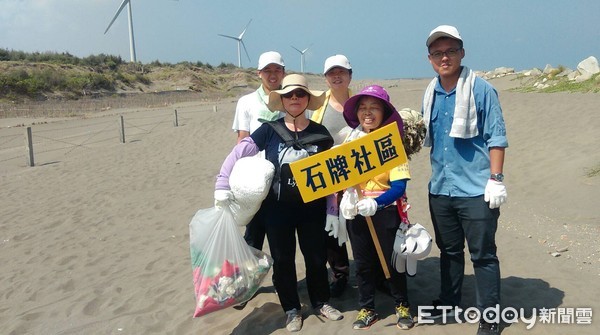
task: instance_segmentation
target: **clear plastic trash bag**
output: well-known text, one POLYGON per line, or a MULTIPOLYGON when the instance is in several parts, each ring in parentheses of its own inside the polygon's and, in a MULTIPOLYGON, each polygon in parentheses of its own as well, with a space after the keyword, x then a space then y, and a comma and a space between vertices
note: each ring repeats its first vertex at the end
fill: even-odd
POLYGON ((220 208, 213 207, 199 210, 192 219, 189 225, 190 231, 190 248, 196 300, 196 307, 193 316, 197 317, 250 300, 258 290, 271 267, 273 263, 272 258, 263 252, 247 245, 240 232, 230 207, 220 208))

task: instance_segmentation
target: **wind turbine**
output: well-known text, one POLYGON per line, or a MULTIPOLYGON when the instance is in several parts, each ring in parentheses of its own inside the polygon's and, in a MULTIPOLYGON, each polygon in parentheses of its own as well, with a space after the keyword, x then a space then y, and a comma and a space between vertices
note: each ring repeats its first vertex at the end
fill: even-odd
POLYGON ((311 45, 303 50, 299 50, 299 49, 293 46, 290 46, 293 48, 301 54, 301 73, 304 73, 305 58, 305 54, 312 44, 311 45))
POLYGON ((106 34, 125 6, 126 4, 128 7, 128 17, 129 29, 130 51, 130 58, 131 62, 136 62, 136 55, 135 48, 134 35, 132 17, 131 0, 123 0, 116 13, 110 22, 104 33, 106 34))
POLYGON ((252 19, 251 19, 238 37, 220 34, 217 35, 224 37, 236 40, 237 42, 237 47, 238 53, 237 51, 238 59, 238 67, 242 68, 241 67, 241 48, 242 46, 250 62, 250 58, 246 49, 245 45, 243 41, 243 37, 249 24, 251 23, 252 19))

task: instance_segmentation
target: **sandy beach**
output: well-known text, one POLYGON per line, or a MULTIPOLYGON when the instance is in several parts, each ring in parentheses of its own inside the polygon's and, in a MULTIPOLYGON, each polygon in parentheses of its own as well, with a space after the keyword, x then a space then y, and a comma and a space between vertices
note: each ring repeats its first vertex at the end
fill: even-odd
MULTIPOLYGON (((231 130, 236 98, 216 102, 188 102, 168 107, 116 109, 83 117, 56 120, 0 119, 0 292, 0 328, 2 334, 128 334, 286 334, 285 317, 268 275, 258 295, 241 310, 231 308, 192 319, 195 303, 189 245, 189 221, 198 209, 213 206, 214 179, 222 162, 235 143, 236 136, 231 130), (31 126, 35 141, 40 143, 34 168, 26 166, 22 145, 25 126, 31 126), (126 143, 119 143, 118 116, 123 115, 127 129, 126 143), (179 111, 179 126, 173 126, 173 109, 179 111)), ((600 94, 566 93, 518 93, 507 90, 517 84, 508 77, 491 80, 498 90, 507 126, 509 144, 504 171, 509 201, 502 207, 497 239, 502 275, 502 307, 522 308, 527 319, 533 316, 537 323, 529 330, 525 322, 506 324, 501 334, 599 334, 600 315, 591 315, 591 325, 577 313, 600 313, 600 175, 589 172, 600 167, 600 112, 600 94), (543 307, 556 313, 552 322, 543 323, 538 315, 543 307)), ((357 296, 353 275, 345 295, 330 302, 344 313, 343 321, 332 322, 314 314, 310 308, 305 286, 303 260, 298 250, 297 261, 304 318, 303 334, 346 334, 353 331, 351 325, 357 313, 357 296)), ((433 234, 427 203, 427 184, 430 172, 428 149, 424 149, 410 161, 412 178, 408 187, 411 220, 422 224, 433 234)), ((439 291, 439 252, 435 246, 429 256, 418 264, 418 276, 409 279, 409 295, 415 317, 418 306, 429 305, 439 291)), ((380 81, 389 91, 395 107, 420 110, 422 95, 429 79, 380 81)), ((377 310, 382 319, 367 331, 372 334, 397 334, 392 300, 382 294, 377 296, 377 310)), ((420 324, 406 334, 476 334, 476 324, 451 322, 447 324, 420 324)), ((468 260, 463 293, 463 307, 473 306, 475 300, 473 271, 468 260)))

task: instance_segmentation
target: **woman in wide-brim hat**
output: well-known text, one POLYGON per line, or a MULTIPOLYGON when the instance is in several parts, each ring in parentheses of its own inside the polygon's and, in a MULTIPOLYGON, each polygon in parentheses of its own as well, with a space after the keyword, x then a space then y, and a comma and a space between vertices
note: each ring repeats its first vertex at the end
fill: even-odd
MULTIPOLYGON (((404 194, 407 182, 410 178, 408 163, 403 163, 360 184, 359 190, 349 189, 345 192, 340 205, 340 211, 347 220, 347 228, 355 261, 359 298, 359 312, 353 325, 353 329, 367 329, 378 320, 378 315, 375 311, 375 293, 382 270, 378 255, 378 247, 382 253, 390 276, 387 280, 395 306, 394 313, 398 316, 397 327, 403 329, 411 329, 414 325, 409 309, 407 282, 405 271, 397 271, 390 265, 396 233, 401 224, 407 224, 406 210, 404 194), (371 234, 367 217, 371 217, 372 224, 379 241, 379 246, 376 246, 371 234), (357 191, 362 192, 361 196, 362 200, 357 201, 357 191), (403 218, 399 213, 405 213, 403 218)), ((383 87, 376 85, 369 85, 345 102, 343 115, 348 125, 353 129, 344 142, 352 141, 389 124, 395 123, 402 135, 403 123, 400 115, 390 101, 390 97, 383 87)), ((403 143, 394 143, 400 151, 403 143)))
POLYGON ((283 79, 282 86, 280 90, 271 91, 269 95, 269 101, 267 105, 272 112, 281 111, 285 113, 285 118, 286 124, 290 130, 297 131, 306 127, 309 123, 305 111, 307 110, 314 110, 318 108, 322 105, 325 98, 324 91, 312 90, 309 89, 307 80, 304 76, 296 74, 290 74, 283 79))
POLYGON ((328 199, 322 198, 304 203, 294 182, 284 182, 283 174, 278 176, 283 171, 280 159, 285 150, 304 150, 304 154, 310 155, 332 148, 333 139, 325 127, 306 118, 306 110, 318 108, 323 102, 325 92, 310 90, 306 79, 303 75, 292 74, 283 78, 282 89, 270 92, 268 106, 271 111, 280 111, 286 113, 283 118, 262 124, 256 131, 236 145, 223 164, 215 185, 215 205, 220 206, 226 205, 232 197, 229 184, 229 176, 235 163, 239 158, 254 155, 264 149, 266 159, 272 162, 276 169, 274 181, 263 204, 265 212, 265 229, 273 261, 273 281, 283 310, 286 314, 286 328, 290 331, 301 330, 303 321, 297 283, 295 256, 296 248, 296 234, 305 263, 307 287, 312 307, 320 314, 331 320, 339 320, 343 318, 342 314, 328 303, 330 296, 326 263, 326 233, 324 232, 328 199), (278 131, 285 132, 287 137, 300 141, 308 136, 315 140, 298 148, 290 146, 278 131), (297 192, 298 197, 281 197, 283 187, 291 185, 291 193, 297 192))

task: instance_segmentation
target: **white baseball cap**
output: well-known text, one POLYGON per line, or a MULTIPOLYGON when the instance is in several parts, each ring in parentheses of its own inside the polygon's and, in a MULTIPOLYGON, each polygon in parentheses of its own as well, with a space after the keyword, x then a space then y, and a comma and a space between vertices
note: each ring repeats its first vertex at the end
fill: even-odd
POLYGON ((258 68, 257 68, 259 71, 266 67, 267 65, 272 64, 281 65, 279 66, 285 67, 284 61, 282 57, 278 52, 273 51, 269 51, 260 55, 258 63, 258 68))
POLYGON ((426 42, 426 46, 429 47, 433 42, 439 38, 444 37, 448 37, 462 41, 462 39, 456 27, 448 25, 440 25, 431 31, 428 38, 426 42))
POLYGON ((347 57, 343 55, 338 54, 327 58, 324 64, 324 69, 323 74, 325 74, 331 69, 334 67, 341 67, 350 70, 352 69, 351 65, 347 57))
POLYGON ((432 247, 432 238, 422 225, 418 223, 412 224, 404 234, 399 230, 396 235, 396 239, 400 239, 400 243, 394 243, 394 250, 398 255, 396 262, 393 266, 400 273, 406 272, 408 276, 412 276, 416 275, 417 269, 417 261, 429 255, 432 247))

